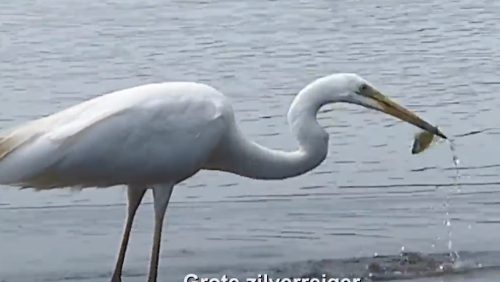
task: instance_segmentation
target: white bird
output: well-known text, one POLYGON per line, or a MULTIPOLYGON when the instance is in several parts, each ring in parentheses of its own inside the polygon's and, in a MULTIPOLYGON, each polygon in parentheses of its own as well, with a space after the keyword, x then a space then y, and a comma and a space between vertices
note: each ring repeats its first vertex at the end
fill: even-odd
POLYGON ((299 149, 291 152, 269 149, 251 141, 244 136, 236 124, 232 107, 225 96, 210 86, 191 82, 173 82, 144 85, 110 93, 84 102, 49 116, 29 122, 0 135, 0 183, 15 186, 49 189, 60 187, 106 187, 120 185, 128 185, 128 212, 120 248, 111 281, 116 282, 121 281, 122 269, 134 216, 146 190, 152 187, 154 200, 155 226, 148 281, 156 281, 158 268, 161 236, 164 216, 174 185, 186 179, 203 169, 224 171, 255 179, 282 179, 299 175, 311 170, 319 165, 327 156, 329 136, 316 120, 317 111, 326 104, 340 102, 357 104, 389 114, 446 139, 438 129, 384 96, 369 83, 358 75, 344 73, 331 75, 315 80, 298 93, 288 112, 288 123, 299 144, 299 149))

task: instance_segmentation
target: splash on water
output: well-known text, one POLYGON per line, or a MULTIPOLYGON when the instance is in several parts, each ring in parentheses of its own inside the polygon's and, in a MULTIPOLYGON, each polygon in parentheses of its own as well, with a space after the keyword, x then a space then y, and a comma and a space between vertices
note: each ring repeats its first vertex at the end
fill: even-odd
POLYGON ((449 261, 447 257, 441 257, 434 255, 426 255, 421 253, 402 251, 399 257, 383 256, 374 257, 374 260, 367 266, 368 276, 372 281, 386 281, 400 279, 408 279, 422 277, 440 276, 449 273, 455 273, 457 270, 454 264, 449 261))
MULTIPOLYGON (((289 263, 284 263, 278 266, 274 266, 264 271, 274 277, 296 277, 321 278, 326 275, 328 278, 337 277, 355 277, 362 278, 363 282, 376 281, 404 281, 408 279, 430 278, 421 281, 439 281, 438 277, 454 276, 463 274, 500 269, 500 252, 462 252, 460 262, 455 263, 451 263, 448 252, 440 253, 431 253, 427 254, 418 252, 404 251, 395 255, 375 254, 369 257, 361 257, 353 258, 308 260, 289 263)), ((474 280, 459 280, 462 281, 476 281, 474 280)))

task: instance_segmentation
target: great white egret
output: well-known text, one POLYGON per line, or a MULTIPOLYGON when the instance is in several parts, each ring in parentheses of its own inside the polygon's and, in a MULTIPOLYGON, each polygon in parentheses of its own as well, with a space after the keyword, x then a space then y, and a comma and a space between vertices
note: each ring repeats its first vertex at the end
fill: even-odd
POLYGON ((299 144, 299 149, 291 152, 269 149, 247 139, 236 125, 233 110, 228 100, 218 91, 207 85, 190 82, 176 82, 149 84, 110 93, 84 102, 49 116, 29 122, 2 134, 0 138, 0 184, 45 189, 61 187, 106 187, 120 185, 128 185, 128 213, 112 281, 121 281, 122 268, 135 213, 147 188, 153 189, 155 219, 154 234, 148 281, 156 281, 157 275, 163 219, 174 185, 186 179, 202 169, 224 171, 255 179, 282 179, 302 174, 318 166, 327 156, 329 136, 316 120, 317 111, 325 104, 340 102, 351 103, 384 112, 446 139, 438 129, 383 95, 368 82, 356 74, 331 74, 318 79, 301 90, 294 100, 288 112, 288 123, 299 144))

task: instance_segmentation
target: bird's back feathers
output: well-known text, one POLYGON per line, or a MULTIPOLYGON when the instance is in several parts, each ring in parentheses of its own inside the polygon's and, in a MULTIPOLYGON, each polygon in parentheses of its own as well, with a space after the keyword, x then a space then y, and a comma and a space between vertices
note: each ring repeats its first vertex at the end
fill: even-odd
MULTIPOLYGON (((147 166, 164 165, 166 170, 175 168, 174 163, 183 157, 190 166, 184 166, 191 170, 199 169, 199 163, 216 143, 223 131, 224 123, 221 117, 228 106, 223 95, 210 87, 200 83, 173 83, 151 84, 118 91, 92 99, 49 116, 29 122, 0 135, 0 183, 6 184, 47 188, 63 186, 106 186, 120 184, 142 177, 141 173, 146 177, 147 166), (173 156, 188 150, 189 141, 200 148, 191 149, 192 156, 173 156)), ((182 177, 193 172, 178 172, 182 177)))

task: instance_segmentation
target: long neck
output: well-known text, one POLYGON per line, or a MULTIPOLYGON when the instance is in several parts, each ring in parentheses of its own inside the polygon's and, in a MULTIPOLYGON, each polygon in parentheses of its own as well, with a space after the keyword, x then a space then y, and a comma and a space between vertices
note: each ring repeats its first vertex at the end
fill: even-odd
POLYGON ((317 122, 316 116, 318 111, 324 104, 334 102, 318 87, 307 87, 300 92, 294 100, 288 112, 288 122, 292 132, 295 136, 298 142, 299 147, 297 151, 288 152, 266 148, 244 137, 237 127, 235 126, 229 135, 228 142, 224 144, 222 162, 219 162, 218 169, 231 172, 243 176, 258 179, 284 179, 302 174, 316 167, 324 160, 327 155, 328 149, 328 135, 317 122))

